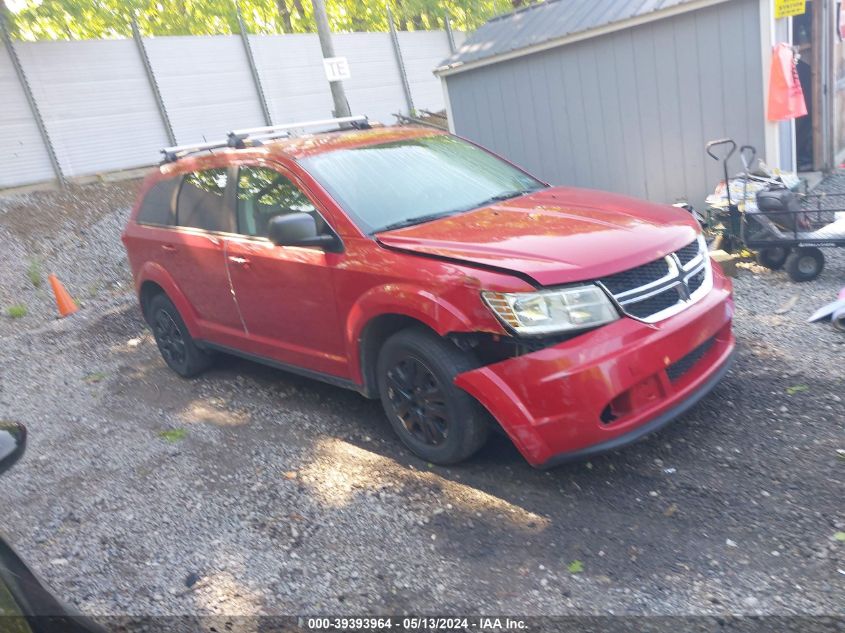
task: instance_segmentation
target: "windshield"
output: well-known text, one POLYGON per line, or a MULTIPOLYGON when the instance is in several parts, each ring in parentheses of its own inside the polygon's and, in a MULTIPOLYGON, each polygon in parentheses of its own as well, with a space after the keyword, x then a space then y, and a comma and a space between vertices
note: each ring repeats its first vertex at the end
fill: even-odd
POLYGON ((299 162, 332 196, 364 231, 369 233, 421 223, 516 196, 545 187, 540 181, 480 148, 449 135, 434 135, 365 147, 332 151, 304 159, 299 162))

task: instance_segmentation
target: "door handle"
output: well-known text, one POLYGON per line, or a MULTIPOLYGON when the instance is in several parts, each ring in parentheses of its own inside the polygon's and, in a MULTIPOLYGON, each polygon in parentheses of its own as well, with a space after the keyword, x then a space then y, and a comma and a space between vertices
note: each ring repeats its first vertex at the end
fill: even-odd
POLYGON ((228 258, 230 262, 240 265, 244 270, 248 270, 250 262, 248 259, 242 257, 234 256, 229 256, 228 258))
POLYGON ((169 253, 173 253, 177 252, 177 247, 171 244, 162 244, 161 246, 162 250, 169 253))

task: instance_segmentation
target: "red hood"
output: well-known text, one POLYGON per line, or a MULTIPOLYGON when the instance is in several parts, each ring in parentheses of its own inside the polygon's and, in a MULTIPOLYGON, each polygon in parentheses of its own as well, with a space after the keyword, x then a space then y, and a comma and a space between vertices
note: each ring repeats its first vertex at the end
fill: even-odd
POLYGON ((574 188, 557 187, 446 218, 406 228, 377 234, 378 241, 388 247, 505 269, 528 275, 541 285, 554 285, 598 278, 637 266, 661 257, 690 243, 698 232, 697 223, 688 212, 669 206, 651 203, 610 193, 574 188))

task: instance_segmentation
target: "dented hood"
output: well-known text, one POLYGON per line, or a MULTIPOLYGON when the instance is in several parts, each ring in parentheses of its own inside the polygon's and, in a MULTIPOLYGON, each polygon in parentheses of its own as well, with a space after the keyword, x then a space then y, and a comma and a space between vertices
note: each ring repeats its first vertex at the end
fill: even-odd
POLYGON ((384 246, 395 249, 511 271, 530 277, 540 285, 553 285, 595 279, 646 263, 679 249, 694 240, 698 232, 698 224, 687 211, 609 193, 575 188, 555 187, 453 216, 401 229, 379 233, 376 239, 384 246))

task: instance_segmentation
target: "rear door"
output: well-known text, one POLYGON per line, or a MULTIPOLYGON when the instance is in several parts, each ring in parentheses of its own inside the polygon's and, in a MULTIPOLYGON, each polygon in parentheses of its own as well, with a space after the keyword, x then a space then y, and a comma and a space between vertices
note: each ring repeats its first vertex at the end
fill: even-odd
POLYGON ((225 167, 188 173, 182 179, 176 200, 175 227, 162 236, 159 247, 162 264, 195 310, 204 338, 225 345, 235 346, 243 342, 244 330, 228 277, 224 254, 225 234, 235 230, 235 221, 233 209, 227 198, 230 175, 225 167))
POLYGON ((312 213, 319 227, 328 227, 316 205, 293 176, 278 166, 242 165, 238 174, 235 202, 238 236, 227 236, 226 261, 239 308, 243 317, 252 353, 287 364, 323 373, 345 377, 348 373, 344 343, 335 300, 332 269, 342 258, 342 254, 328 253, 318 248, 276 246, 266 238, 269 219, 277 215, 295 212, 312 213))

